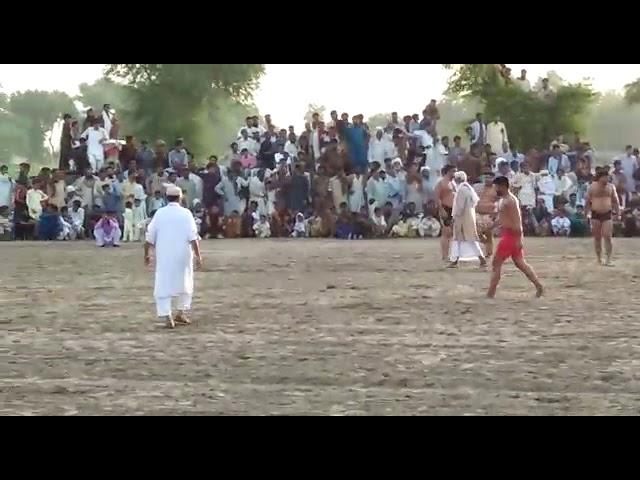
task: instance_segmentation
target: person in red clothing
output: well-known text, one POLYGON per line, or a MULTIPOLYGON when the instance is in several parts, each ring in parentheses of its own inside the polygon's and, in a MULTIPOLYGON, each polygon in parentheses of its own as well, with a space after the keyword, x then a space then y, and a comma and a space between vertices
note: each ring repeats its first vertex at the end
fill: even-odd
POLYGON ((509 191, 509 180, 505 177, 498 177, 493 182, 500 201, 498 209, 498 221, 503 229, 501 239, 496 249, 492 266, 493 270, 489 289, 486 295, 490 298, 494 298, 501 275, 501 267, 507 259, 511 258, 518 269, 523 272, 530 281, 536 286, 536 297, 542 296, 543 287, 532 268, 525 262, 522 241, 523 236, 521 214, 519 200, 509 191))

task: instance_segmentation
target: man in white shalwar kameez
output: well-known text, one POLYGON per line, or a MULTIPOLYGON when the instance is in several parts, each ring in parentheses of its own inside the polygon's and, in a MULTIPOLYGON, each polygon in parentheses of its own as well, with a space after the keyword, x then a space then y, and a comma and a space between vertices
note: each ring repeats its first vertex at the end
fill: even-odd
POLYGON ((453 224, 453 238, 451 242, 450 252, 451 268, 455 268, 460 260, 465 261, 479 259, 482 268, 486 265, 486 260, 480 246, 478 233, 477 232, 475 208, 479 201, 479 198, 473 187, 467 181, 467 174, 463 171, 459 171, 454 174, 454 181, 456 188, 452 210, 453 224))
POLYGON ((166 191, 168 206, 158 209, 148 227, 144 249, 145 253, 145 265, 150 265, 151 260, 150 253, 151 248, 155 248, 155 283, 154 294, 158 318, 165 322, 168 328, 175 328, 176 323, 184 325, 191 323, 187 316, 187 312, 191 309, 192 296, 194 288, 193 269, 193 259, 195 254, 197 268, 201 268, 202 260, 196 223, 190 211, 180 205, 181 191, 178 187, 171 186, 166 191), (172 298, 177 298, 177 316, 172 315, 172 298))

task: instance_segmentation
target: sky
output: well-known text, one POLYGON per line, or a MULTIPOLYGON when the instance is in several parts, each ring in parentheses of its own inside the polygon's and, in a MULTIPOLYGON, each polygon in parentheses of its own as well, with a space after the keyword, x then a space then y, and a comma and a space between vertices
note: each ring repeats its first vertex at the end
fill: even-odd
MULTIPOLYGON (((431 98, 440 99, 450 73, 438 64, 266 64, 266 72, 254 96, 254 100, 262 115, 269 113, 277 125, 294 125, 299 128, 303 125, 303 119, 309 103, 327 106, 326 116, 333 109, 353 115, 361 113, 366 117, 374 114, 398 111, 400 115, 420 112, 431 98)), ((66 91, 70 94, 77 94, 79 83, 94 81, 102 75, 103 64, 0 64, 0 90, 9 93, 20 90, 35 89, 66 91)), ((516 76, 522 67, 528 70, 528 76, 532 81, 552 70, 568 81, 576 82, 589 77, 594 87, 600 91, 621 90, 624 85, 640 77, 640 64, 507 64, 516 76)))

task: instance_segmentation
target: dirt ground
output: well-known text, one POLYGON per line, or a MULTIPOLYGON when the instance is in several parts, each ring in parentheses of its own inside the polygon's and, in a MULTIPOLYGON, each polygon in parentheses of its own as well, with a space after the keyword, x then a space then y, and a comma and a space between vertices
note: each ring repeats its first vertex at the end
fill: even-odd
POLYGON ((616 239, 616 268, 595 267, 590 240, 528 239, 525 244, 530 260, 546 285, 546 297, 536 301, 532 289, 511 264, 507 268, 496 301, 484 299, 489 274, 468 263, 455 272, 441 268, 438 241, 414 240, 384 241, 203 241, 206 270, 196 274, 195 325, 170 331, 153 328, 152 274, 143 267, 141 245, 99 251, 91 243, 0 243, 4 282, 0 291, 0 414, 376 414, 640 414, 640 315, 638 239, 616 239))

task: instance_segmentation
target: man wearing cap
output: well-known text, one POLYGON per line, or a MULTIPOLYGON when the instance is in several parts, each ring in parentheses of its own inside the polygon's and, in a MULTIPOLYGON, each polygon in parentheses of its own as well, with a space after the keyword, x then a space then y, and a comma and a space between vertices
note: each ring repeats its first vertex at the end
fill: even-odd
POLYGON ((147 266, 151 263, 150 249, 155 248, 155 282, 154 295, 156 303, 157 316, 166 323, 167 328, 175 328, 176 324, 186 325, 190 323, 187 313, 191 308, 191 304, 194 286, 193 271, 193 259, 195 254, 196 268, 201 268, 202 263, 197 226, 193 216, 190 211, 180 206, 181 190, 174 186, 169 186, 166 193, 168 202, 167 206, 158 210, 149 224, 144 247, 144 261, 147 266), (177 298, 177 314, 174 318, 172 313, 172 298, 177 298))

